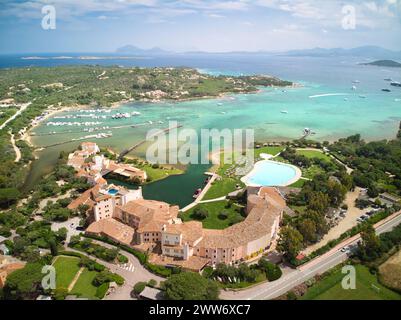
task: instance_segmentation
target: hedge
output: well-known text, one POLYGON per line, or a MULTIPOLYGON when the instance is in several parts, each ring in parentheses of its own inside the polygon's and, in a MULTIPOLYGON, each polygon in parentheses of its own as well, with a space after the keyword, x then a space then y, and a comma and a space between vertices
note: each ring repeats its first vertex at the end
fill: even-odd
POLYGON ((162 266, 149 263, 147 254, 143 253, 128 246, 123 244, 118 243, 106 237, 102 236, 98 236, 90 234, 85 234, 82 236, 107 243, 127 252, 133 254, 146 269, 155 274, 164 277, 168 278, 172 274, 178 273, 182 272, 180 268, 169 268, 162 266))
POLYGON ((121 244, 103 236, 98 236, 84 233, 83 236, 89 238, 100 241, 104 242, 117 247, 123 250, 132 254, 139 260, 141 264, 145 264, 147 261, 147 255, 126 245, 121 244))
POLYGON ((104 283, 98 287, 97 288, 95 295, 97 298, 102 299, 103 299, 107 292, 109 288, 109 283, 107 282, 105 283, 104 283))
POLYGON ((134 293, 138 295, 144 290, 146 286, 146 282, 139 282, 135 284, 133 289, 134 293))

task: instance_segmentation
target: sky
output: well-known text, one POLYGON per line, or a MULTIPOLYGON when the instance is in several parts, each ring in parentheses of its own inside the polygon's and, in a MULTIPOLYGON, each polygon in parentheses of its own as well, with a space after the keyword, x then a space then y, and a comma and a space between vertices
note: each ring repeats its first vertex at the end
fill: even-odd
POLYGON ((340 47, 348 48, 366 45, 376 45, 395 50, 401 50, 401 0, 249 0, 61 0, 0 0, 0 53, 80 52, 114 52, 117 48, 127 45, 133 45, 143 48, 159 47, 171 51, 202 51, 217 52, 240 51, 281 51, 319 47, 327 48, 340 47), (47 12, 42 13, 43 6, 53 6, 55 14, 55 29, 44 29, 41 24, 47 12))

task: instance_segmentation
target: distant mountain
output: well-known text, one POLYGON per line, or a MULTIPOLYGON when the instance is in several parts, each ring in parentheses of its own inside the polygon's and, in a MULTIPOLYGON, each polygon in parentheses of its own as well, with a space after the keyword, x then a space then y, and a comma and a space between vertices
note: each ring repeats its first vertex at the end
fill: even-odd
POLYGON ((302 50, 293 50, 283 53, 283 55, 294 56, 311 56, 317 57, 340 56, 370 57, 384 59, 397 58, 401 58, 401 51, 394 51, 386 49, 381 47, 375 46, 363 46, 350 49, 338 48, 324 49, 326 48, 318 48, 302 50))
POLYGON ((126 54, 141 55, 161 55, 171 53, 158 47, 156 47, 149 49, 144 49, 131 45, 127 45, 122 47, 121 47, 116 50, 116 53, 126 54))
MULTIPOLYGON (((401 59, 401 51, 394 51, 376 46, 362 46, 350 49, 338 48, 316 48, 310 49, 292 50, 284 52, 262 51, 243 51, 221 52, 192 51, 177 53, 175 54, 200 55, 270 55, 291 56, 328 57, 332 56, 357 57, 366 58, 370 60, 378 59, 394 59, 396 60, 401 59)), ((116 50, 116 53, 132 55, 157 55, 174 54, 174 52, 166 51, 158 47, 156 47, 149 49, 144 49, 131 45, 126 45, 116 50)))
POLYGON ((397 61, 389 60, 379 60, 368 63, 361 63, 361 65, 370 65, 374 66, 389 67, 396 67, 401 68, 401 63, 395 62, 397 61))

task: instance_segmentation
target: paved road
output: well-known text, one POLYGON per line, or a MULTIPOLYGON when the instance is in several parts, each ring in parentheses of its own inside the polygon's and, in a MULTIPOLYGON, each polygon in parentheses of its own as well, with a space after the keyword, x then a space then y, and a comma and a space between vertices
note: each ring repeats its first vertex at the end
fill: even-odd
MULTIPOLYGON (((357 243, 360 239, 360 235, 356 235, 337 246, 330 251, 323 255, 296 269, 291 271, 275 282, 265 283, 249 289, 237 292, 229 291, 225 291, 221 293, 220 298, 224 299, 243 300, 266 300, 273 299, 287 292, 296 286, 304 282, 318 274, 322 274, 332 268, 348 259, 347 253, 343 253, 340 249, 345 246, 356 247, 357 243)), ((376 225, 376 230, 378 234, 390 231, 396 226, 401 223, 401 212, 398 213, 376 225)))

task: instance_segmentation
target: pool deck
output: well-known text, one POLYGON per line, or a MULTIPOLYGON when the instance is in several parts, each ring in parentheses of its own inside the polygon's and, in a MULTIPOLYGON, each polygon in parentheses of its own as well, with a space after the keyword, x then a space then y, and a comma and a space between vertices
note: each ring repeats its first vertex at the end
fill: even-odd
POLYGON ((263 162, 273 163, 277 165, 280 165, 290 167, 294 169, 295 171, 295 177, 287 181, 287 183, 279 185, 274 185, 284 187, 291 185, 301 179, 302 175, 302 171, 297 167, 291 164, 288 164, 280 162, 269 160, 262 160, 257 162, 254 165, 254 167, 251 172, 250 172, 245 176, 241 178, 241 180, 246 186, 253 187, 263 187, 262 185, 256 184, 248 183, 248 179, 250 175, 251 176, 255 174, 256 169, 257 165, 263 162))

